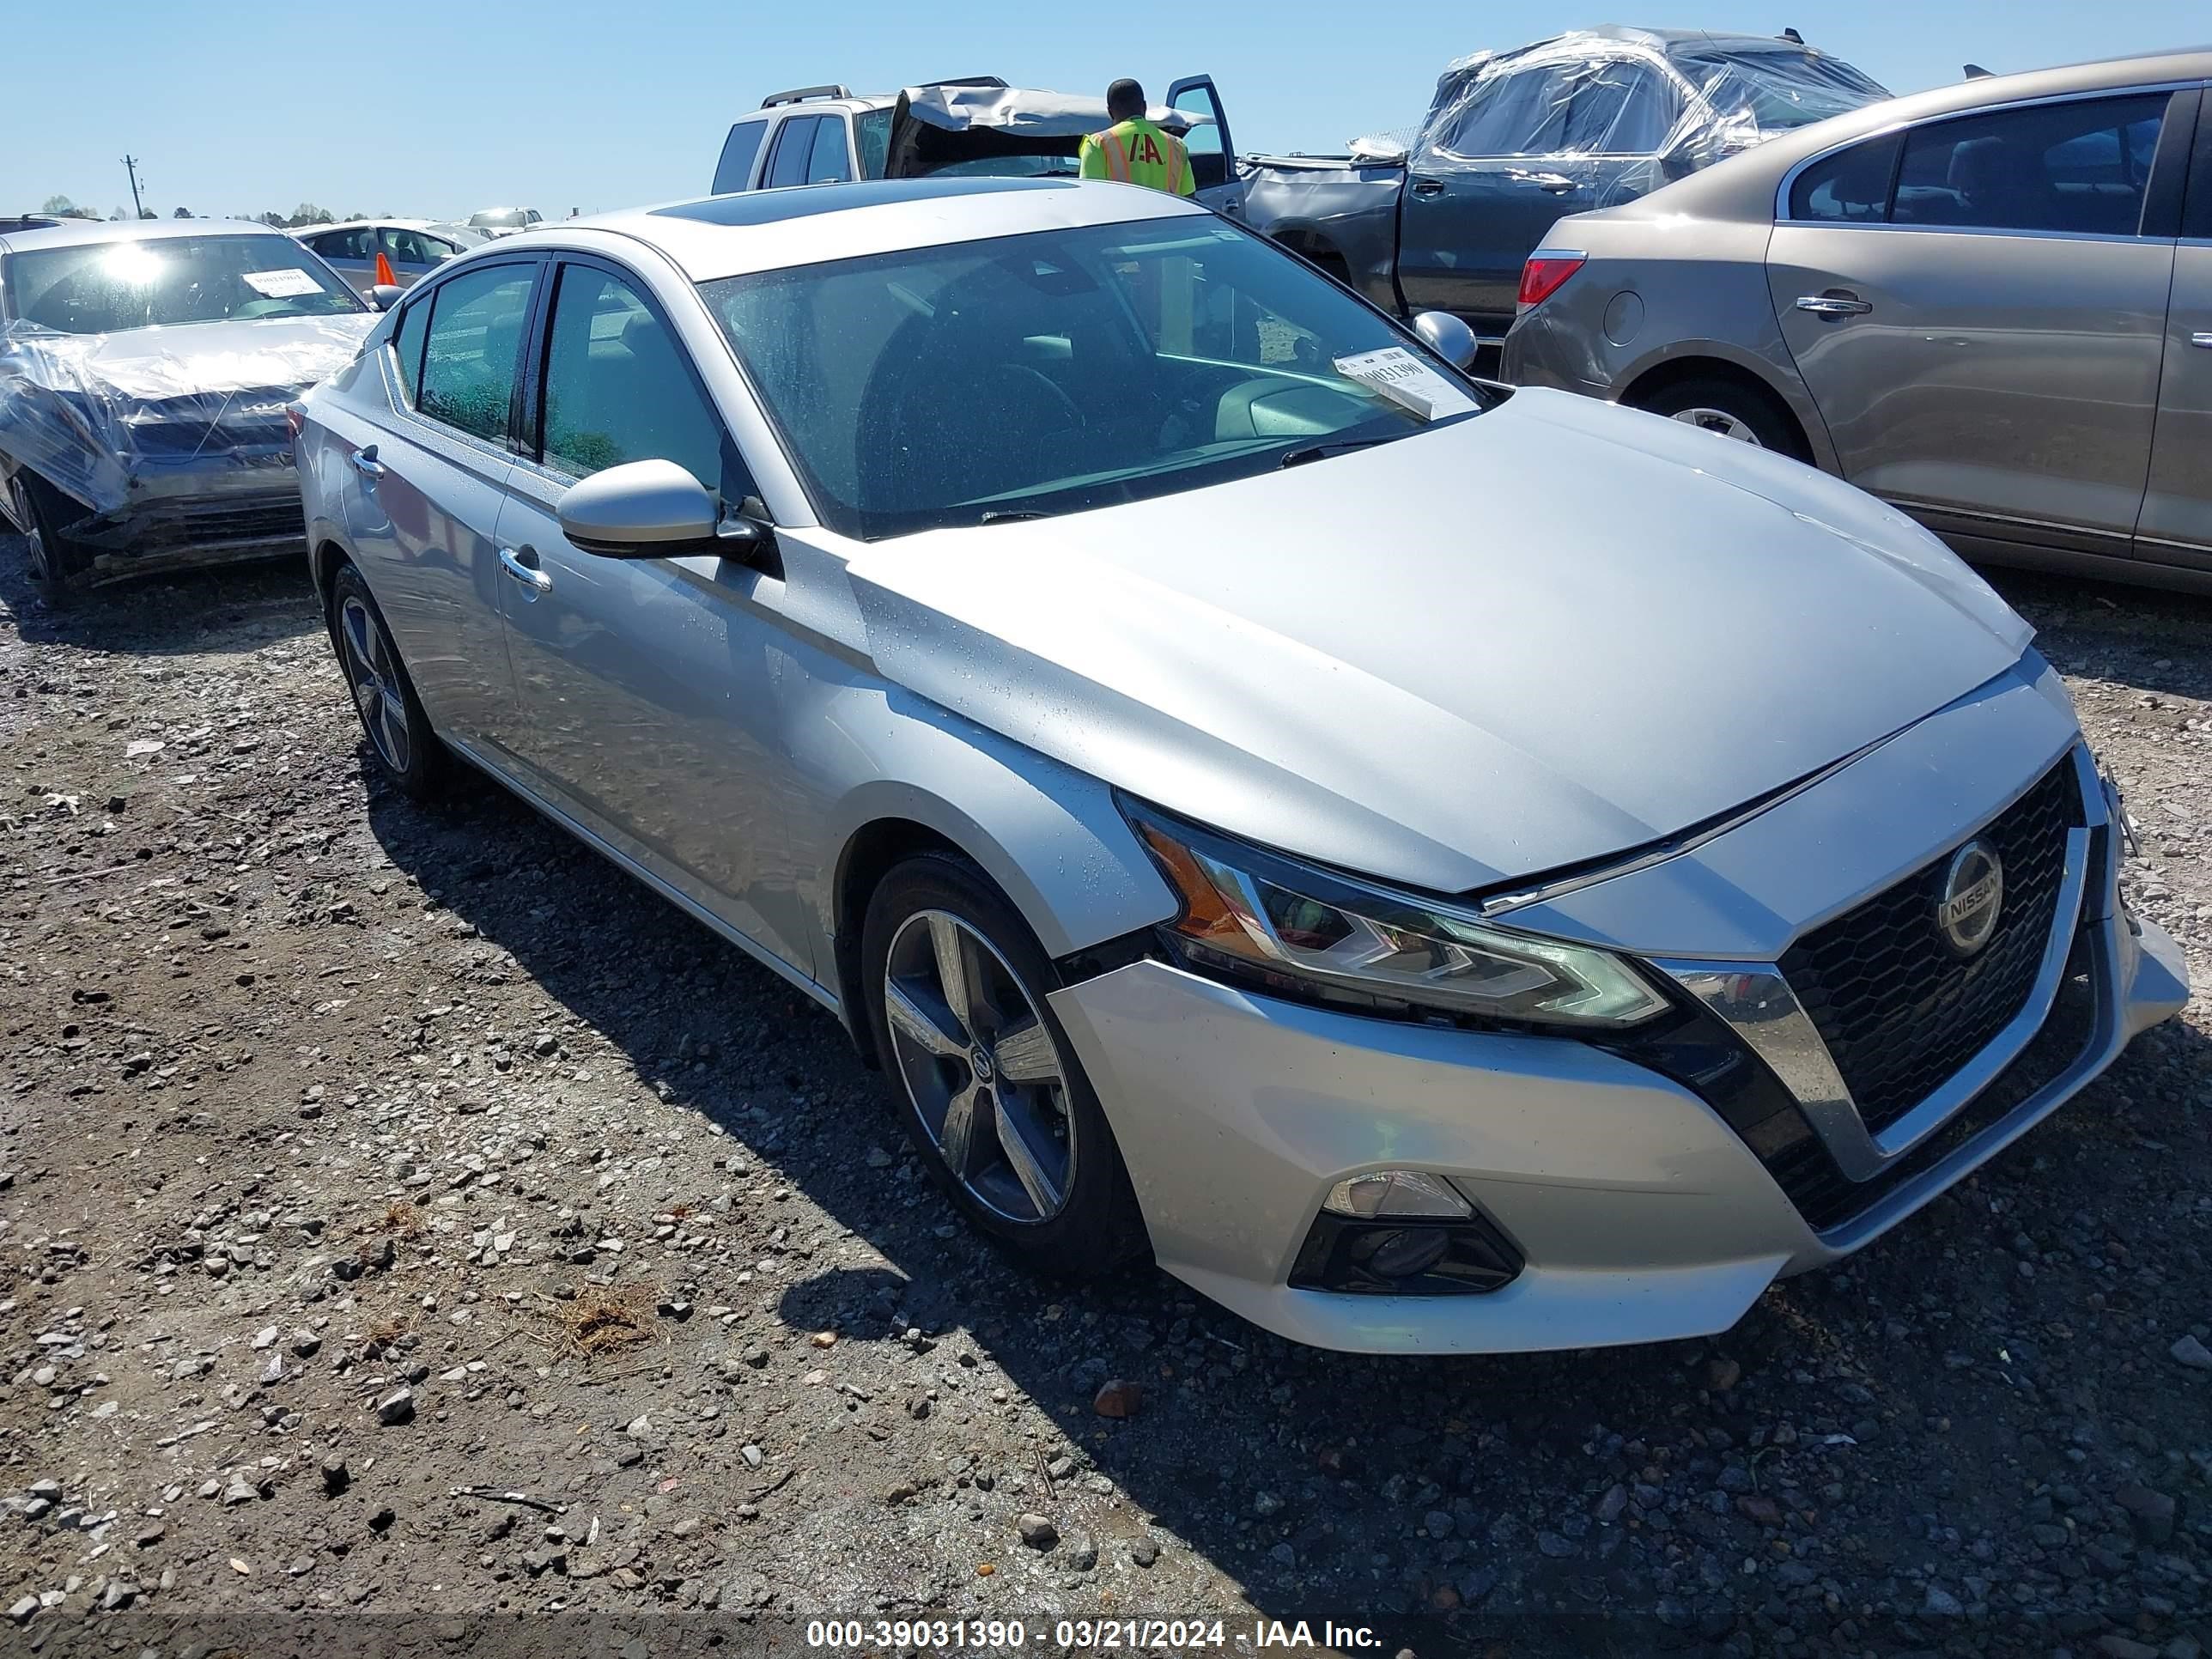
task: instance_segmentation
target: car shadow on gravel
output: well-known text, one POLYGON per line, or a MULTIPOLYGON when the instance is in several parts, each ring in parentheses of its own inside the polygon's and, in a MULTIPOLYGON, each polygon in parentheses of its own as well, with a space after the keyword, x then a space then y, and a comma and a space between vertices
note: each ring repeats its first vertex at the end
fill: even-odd
POLYGON ((157 656, 204 652, 216 634, 243 644, 263 644, 316 630, 321 624, 303 555, 125 581, 76 594, 61 608, 48 605, 43 587, 31 577, 23 539, 0 528, 0 611, 25 641, 88 652, 157 656))
POLYGON ((2063 673, 2107 680, 2147 693, 2203 699, 2212 696, 2212 656, 2203 647, 2212 637, 2212 596, 2182 593, 2037 573, 1987 568, 1982 571, 2003 598, 2038 629, 2037 647, 2063 673))
MULTIPOLYGON (((1236 1583, 1262 1616, 1368 1624, 1425 1656, 1511 1634, 1516 1653, 1644 1652, 1814 1616, 1828 1640, 1834 1614, 1797 1610, 1828 1595, 1896 1616, 1863 1615, 1860 1632, 1924 1632, 1914 1565, 1940 1535, 2018 1534, 2033 1480, 2069 1477, 2067 1424, 2160 1421, 2155 1376, 2118 1380, 2057 1333, 2097 1327, 2114 1247, 2130 1261, 2203 1255, 2160 1184, 2167 1146, 2191 1140, 2212 1047, 2193 1029, 2163 1027, 2050 1126, 1849 1263, 1778 1286, 1725 1335, 1657 1346, 1462 1359, 1382 1359, 1307 1350, 1265 1334, 1151 1270, 1078 1286, 1027 1277, 958 1222, 904 1146, 879 1077, 863 1067, 836 1018, 488 782, 433 813, 370 781, 368 817, 392 861, 618 1053, 653 1091, 718 1123, 883 1260, 807 1273, 782 1291, 777 1311, 796 1330, 836 1329, 842 1343, 921 1346, 963 1328, 1081 1451, 1054 1486, 1102 1476, 1132 1503, 1098 1523, 1101 1559, 1128 1562, 1149 1515, 1236 1583), (1143 1404, 1125 1420, 1098 1415, 1093 1399, 1109 1379, 1137 1382, 1143 1404)), ((1174 1612, 1176 1584, 1121 1579, 1131 1611, 1174 1612)))

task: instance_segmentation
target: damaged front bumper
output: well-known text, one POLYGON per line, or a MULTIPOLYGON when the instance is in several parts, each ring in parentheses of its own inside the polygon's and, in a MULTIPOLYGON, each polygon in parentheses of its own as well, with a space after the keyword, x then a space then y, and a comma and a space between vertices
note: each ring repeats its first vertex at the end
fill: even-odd
POLYGON ((73 588, 92 587, 132 577, 295 554, 305 543, 303 508, 289 442, 250 444, 167 464, 143 457, 127 480, 123 501, 101 512, 64 494, 57 531, 75 544, 79 555, 63 580, 73 588))

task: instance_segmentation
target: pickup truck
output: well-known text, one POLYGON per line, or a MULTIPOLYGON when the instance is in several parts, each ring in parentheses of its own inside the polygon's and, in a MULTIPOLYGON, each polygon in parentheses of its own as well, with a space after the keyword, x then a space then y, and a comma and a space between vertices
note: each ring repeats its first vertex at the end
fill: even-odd
POLYGON ((1889 97, 1886 89, 1849 64, 1807 46, 1792 31, 1778 38, 1608 27, 1577 31, 1510 51, 1476 53, 1448 67, 1410 149, 1388 140, 1360 140, 1347 155, 1251 157, 1241 165, 1243 218, 1395 313, 1440 310, 1457 315, 1493 344, 1513 322, 1524 262, 1561 216, 1626 202, 1779 133, 1889 97))
MULTIPOLYGON (((842 84, 822 85, 776 93, 732 125, 714 175, 714 193, 859 179, 965 173, 1020 176, 1074 176, 1081 138, 1111 125, 1103 97, 1012 87, 995 76, 919 83, 895 94, 855 94, 842 84)), ((1218 94, 1210 76, 1178 79, 1169 87, 1166 102, 1148 111, 1151 118, 1185 139, 1199 199, 1224 213, 1241 212, 1243 188, 1218 94)))

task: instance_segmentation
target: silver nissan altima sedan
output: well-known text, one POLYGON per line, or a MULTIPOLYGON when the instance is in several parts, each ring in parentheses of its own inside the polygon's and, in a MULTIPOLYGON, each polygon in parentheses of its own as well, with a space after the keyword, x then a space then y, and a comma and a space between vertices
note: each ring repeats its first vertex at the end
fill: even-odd
POLYGON ((958 179, 732 196, 563 224, 471 252, 428 277, 294 413, 315 580, 376 767, 419 796, 465 760, 836 1012, 887 1081, 915 1144, 975 1226, 1040 1269, 1091 1273, 1146 1256, 1263 1327, 1304 1342, 1358 1351, 1457 1352, 1637 1342, 1725 1329, 1772 1280, 1855 1251, 2038 1123, 2187 996, 2173 943, 2121 905, 2117 805, 2028 627, 1930 535, 1879 501, 1797 463, 1638 412, 1464 378, 1447 328, 1408 329, 1237 225, 1160 194, 1113 185, 958 179))

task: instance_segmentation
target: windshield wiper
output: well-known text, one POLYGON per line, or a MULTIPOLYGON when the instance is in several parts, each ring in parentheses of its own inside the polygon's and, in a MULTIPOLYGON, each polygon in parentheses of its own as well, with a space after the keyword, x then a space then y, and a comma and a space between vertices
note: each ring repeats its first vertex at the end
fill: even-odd
POLYGON ((1392 441, 1394 438, 1377 436, 1322 442, 1286 452, 1280 459, 1278 468, 1287 468, 1327 458, 1334 455, 1392 441))
POLYGON ((1042 520, 1054 515, 1042 511, 1030 509, 992 509, 983 513, 977 521, 978 525, 1042 520))

